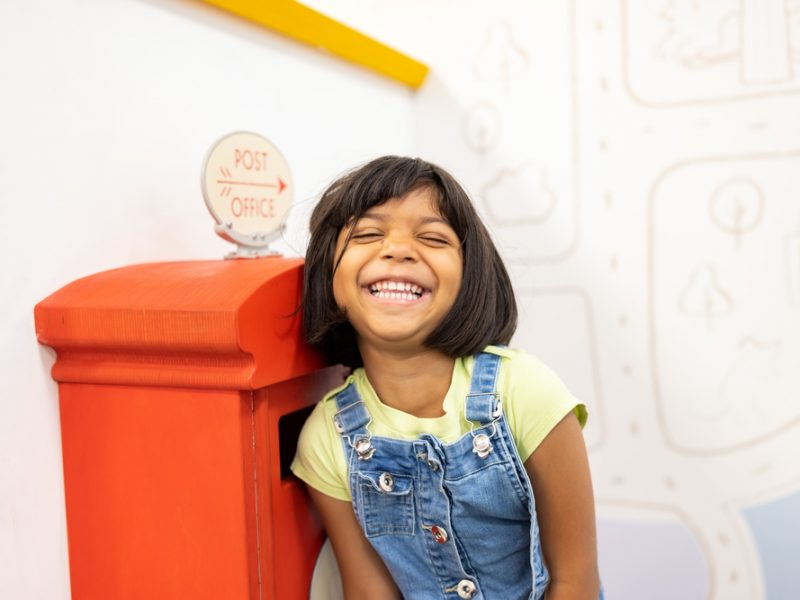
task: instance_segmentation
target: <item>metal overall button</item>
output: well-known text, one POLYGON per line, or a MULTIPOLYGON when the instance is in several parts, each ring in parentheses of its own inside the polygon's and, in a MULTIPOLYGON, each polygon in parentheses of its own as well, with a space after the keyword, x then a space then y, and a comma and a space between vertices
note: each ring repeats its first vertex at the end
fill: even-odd
POLYGON ((390 473, 384 472, 379 475, 378 483, 381 490, 385 492, 391 492, 394 488, 394 477, 390 473))
POLYGON ((430 529, 432 535, 435 541, 440 544, 443 544, 447 542, 448 536, 446 530, 438 526, 434 525, 430 529))
POLYGON ((476 586, 472 581, 465 579, 460 581, 457 585, 457 592, 459 597, 463 599, 468 599, 473 598, 477 591, 476 586))
POLYGON ((473 437, 473 452, 477 454, 481 458, 485 458, 492 452, 493 448, 489 436, 483 432, 473 437))
POLYGON ((375 448, 373 447, 370 439, 362 437, 356 440, 353 446, 357 453, 359 460, 367 460, 371 459, 375 452, 375 448))

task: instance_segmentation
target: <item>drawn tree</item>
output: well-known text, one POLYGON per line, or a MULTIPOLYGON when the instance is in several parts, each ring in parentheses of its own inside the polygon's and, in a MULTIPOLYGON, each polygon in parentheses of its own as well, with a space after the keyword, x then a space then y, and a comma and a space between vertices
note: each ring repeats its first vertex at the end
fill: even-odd
POLYGON ((495 146, 500 136, 501 126, 501 119, 500 114, 496 107, 488 103, 482 103, 473 107, 465 113, 462 126, 465 139, 469 147, 482 156, 486 154, 495 146))
POLYGON ((506 82, 510 79, 521 75, 528 70, 529 58, 523 46, 514 39, 511 25, 505 21, 500 21, 489 26, 482 44, 479 49, 474 65, 475 72, 478 78, 490 80, 494 79, 506 82))
POLYGON ((764 212, 764 194, 758 185, 749 179, 735 179, 726 182, 717 187, 711 195, 709 208, 712 220, 716 226, 724 232, 734 237, 737 250, 741 247, 741 240, 744 235, 753 231, 759 224, 764 212))
POLYGON ((732 312, 734 304, 731 295, 719 283, 716 270, 710 265, 701 265, 692 272, 688 283, 679 296, 678 303, 680 310, 688 316, 694 316, 704 318, 710 330, 714 319, 721 316, 732 312))

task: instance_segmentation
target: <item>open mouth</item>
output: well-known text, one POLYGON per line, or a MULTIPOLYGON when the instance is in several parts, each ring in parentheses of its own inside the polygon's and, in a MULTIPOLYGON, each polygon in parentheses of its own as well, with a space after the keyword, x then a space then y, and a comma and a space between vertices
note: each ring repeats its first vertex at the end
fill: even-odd
POLYGON ((372 283, 368 286, 368 290, 373 297, 384 300, 413 301, 422 297, 428 290, 414 283, 405 281, 383 280, 372 283))

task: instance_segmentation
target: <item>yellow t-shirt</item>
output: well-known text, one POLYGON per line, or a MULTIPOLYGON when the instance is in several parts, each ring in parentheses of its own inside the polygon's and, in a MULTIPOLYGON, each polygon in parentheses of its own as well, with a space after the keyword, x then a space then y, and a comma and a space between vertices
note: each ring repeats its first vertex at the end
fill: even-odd
MULTIPOLYGON (((469 392, 474 357, 456 358, 449 389, 443 401, 444 415, 436 418, 420 418, 382 404, 362 369, 357 369, 342 386, 330 391, 315 408, 304 425, 298 443, 298 448, 291 469, 295 475, 312 487, 331 497, 347 501, 351 499, 346 458, 340 435, 335 430, 332 419, 336 411, 335 395, 350 383, 354 384, 372 418, 369 430, 376 436, 413 440, 423 433, 432 434, 445 443, 452 443, 470 430, 470 424, 464 417, 465 399, 469 392)), ((497 385, 503 404, 503 411, 521 459, 525 462, 557 423, 570 411, 574 412, 583 427, 587 417, 586 407, 572 396, 556 374, 535 357, 519 350, 490 346, 485 351, 502 356, 497 385)))

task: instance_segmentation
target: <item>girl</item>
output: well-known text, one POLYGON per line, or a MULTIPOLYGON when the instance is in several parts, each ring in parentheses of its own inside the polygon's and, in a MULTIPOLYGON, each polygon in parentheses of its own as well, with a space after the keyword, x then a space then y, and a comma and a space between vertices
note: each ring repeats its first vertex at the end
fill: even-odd
POLYGON ((331 361, 355 368, 343 386, 331 391, 316 407, 302 430, 292 471, 306 482, 330 538, 341 573, 346 598, 390 599, 598 599, 599 591, 592 488, 581 428, 586 418, 585 407, 572 397, 555 375, 533 356, 506 347, 516 327, 516 305, 507 271, 464 190, 445 170, 419 159, 388 156, 374 160, 331 184, 312 213, 302 303, 304 336, 331 361))

